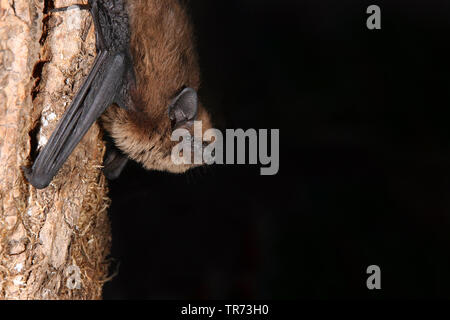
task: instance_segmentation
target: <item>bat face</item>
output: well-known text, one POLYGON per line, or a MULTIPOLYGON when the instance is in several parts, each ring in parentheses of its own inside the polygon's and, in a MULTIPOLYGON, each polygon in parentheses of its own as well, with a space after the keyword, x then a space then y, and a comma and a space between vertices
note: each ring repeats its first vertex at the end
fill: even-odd
MULTIPOLYGON (((173 163, 171 158, 172 148, 178 143, 170 140, 173 130, 177 127, 169 117, 168 112, 161 115, 158 121, 152 121, 148 118, 142 117, 140 119, 141 112, 129 112, 117 106, 110 106, 101 118, 103 127, 106 129, 114 140, 116 146, 130 158, 140 163, 147 169, 151 170, 168 171, 176 173, 182 173, 196 165, 192 164, 184 164, 178 165, 173 163)), ((201 120, 204 127, 202 128, 203 132, 211 127, 209 117, 200 104, 196 120, 201 120)), ((190 131, 192 136, 194 136, 192 124, 186 121, 186 125, 179 126, 190 131)))
MULTIPOLYGON (((127 156, 141 163, 147 169, 165 170, 173 172, 183 172, 195 165, 175 165, 171 159, 171 153, 174 143, 170 139, 173 130, 182 127, 192 131, 193 120, 201 120, 204 131, 211 127, 209 115, 198 101, 197 92, 200 82, 198 63, 192 33, 192 29, 185 11, 177 0, 89 0, 89 5, 81 5, 80 8, 89 8, 94 22, 97 46, 97 56, 91 71, 44 148, 39 154, 31 168, 23 168, 25 175, 32 185, 38 188, 45 188, 53 178, 91 126, 101 115, 104 128, 109 132, 120 152, 112 152, 105 164, 105 173, 107 177, 118 177, 126 162, 127 156)), ((67 10, 62 8, 56 11, 67 10)))

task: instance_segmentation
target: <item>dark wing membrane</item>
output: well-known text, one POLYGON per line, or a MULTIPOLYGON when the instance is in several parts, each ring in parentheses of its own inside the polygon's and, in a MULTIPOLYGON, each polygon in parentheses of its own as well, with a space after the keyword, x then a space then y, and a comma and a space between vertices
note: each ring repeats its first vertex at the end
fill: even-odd
POLYGON ((113 103, 116 93, 120 91, 120 87, 123 82, 123 77, 125 69, 125 59, 123 54, 109 55, 106 51, 102 51, 96 58, 94 65, 85 82, 60 121, 57 127, 51 136, 48 142, 38 156, 31 169, 24 171, 29 182, 37 188, 46 188, 58 171, 93 124, 97 120, 107 107, 113 103))

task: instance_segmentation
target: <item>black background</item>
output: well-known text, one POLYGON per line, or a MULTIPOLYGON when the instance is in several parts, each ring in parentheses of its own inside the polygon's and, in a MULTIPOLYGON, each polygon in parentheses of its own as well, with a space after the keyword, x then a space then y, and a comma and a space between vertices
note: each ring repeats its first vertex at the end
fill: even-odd
POLYGON ((200 94, 204 105, 212 112, 218 128, 280 128, 280 170, 277 176, 260 176, 258 165, 226 165, 195 169, 185 175, 147 172, 135 163, 130 164, 119 179, 111 183, 113 243, 112 256, 121 262, 119 276, 105 285, 104 299, 228 299, 232 298, 281 299, 316 298, 450 298, 450 133, 448 112, 450 89, 450 5, 449 1, 265 0, 194 0, 189 2, 190 12, 195 26, 203 78, 200 94), (368 30, 366 8, 372 4, 380 5, 382 12, 382 30, 368 30), (366 268, 373 264, 381 266, 381 291, 368 291, 366 268))

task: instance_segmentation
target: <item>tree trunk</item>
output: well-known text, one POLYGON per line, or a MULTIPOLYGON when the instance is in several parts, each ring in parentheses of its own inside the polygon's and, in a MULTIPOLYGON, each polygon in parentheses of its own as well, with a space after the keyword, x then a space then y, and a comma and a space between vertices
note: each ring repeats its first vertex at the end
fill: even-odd
POLYGON ((27 183, 19 167, 31 164, 35 150, 44 145, 88 73, 95 55, 95 38, 92 21, 89 12, 76 9, 50 14, 46 13, 54 7, 63 7, 81 1, 73 0, 0 0, 0 299, 101 299, 103 283, 107 280, 110 240, 110 229, 107 210, 109 204, 106 181, 101 172, 102 159, 105 147, 102 141, 100 127, 94 125, 47 188, 42 190, 37 190, 27 183))

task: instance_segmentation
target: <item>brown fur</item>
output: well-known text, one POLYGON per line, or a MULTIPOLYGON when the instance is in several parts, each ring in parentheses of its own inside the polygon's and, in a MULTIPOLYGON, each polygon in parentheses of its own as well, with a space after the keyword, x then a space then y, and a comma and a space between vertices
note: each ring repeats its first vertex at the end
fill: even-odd
MULTIPOLYGON (((168 116, 168 107, 172 99, 186 86, 198 90, 200 83, 200 77, 196 51, 194 45, 193 30, 185 10, 178 0, 132 0, 127 3, 131 35, 130 44, 136 78, 136 87, 132 92, 133 105, 128 111, 113 105, 105 112, 102 118, 103 125, 113 138, 120 149, 148 169, 165 170, 173 172, 185 172, 192 165, 174 165, 171 160, 171 151, 176 142, 169 141, 172 131, 171 122, 168 116)), ((202 121, 204 131, 211 127, 209 116, 200 103, 197 119, 202 121)))

